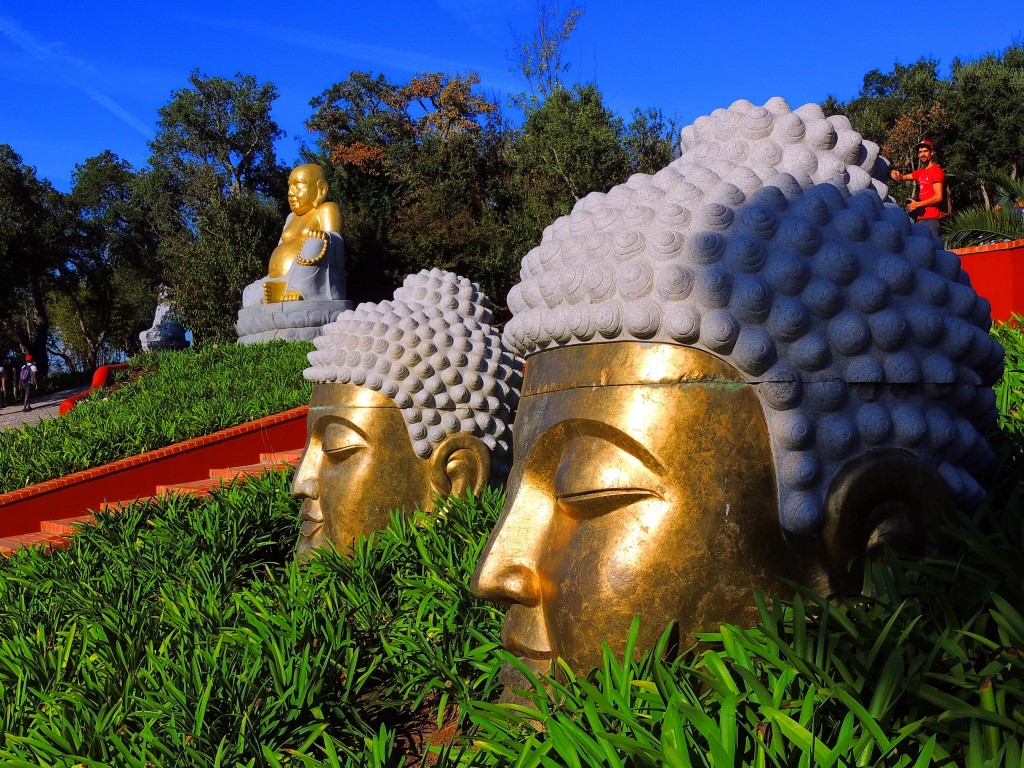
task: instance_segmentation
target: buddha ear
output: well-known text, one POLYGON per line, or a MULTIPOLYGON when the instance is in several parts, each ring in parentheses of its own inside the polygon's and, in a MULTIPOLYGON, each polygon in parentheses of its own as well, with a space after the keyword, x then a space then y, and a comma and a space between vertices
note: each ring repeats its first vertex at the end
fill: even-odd
POLYGON ((479 495, 488 484, 490 465, 490 452, 485 443, 479 438, 467 433, 456 433, 447 437, 433 449, 430 459, 429 473, 432 489, 443 496, 453 495, 462 496, 468 490, 472 490, 475 495, 479 495))
POLYGON ((323 203, 327 196, 329 189, 327 182, 323 179, 318 179, 316 183, 317 193, 315 200, 315 207, 319 207, 323 203))
POLYGON ((861 588, 861 569, 855 565, 864 556, 875 558, 881 556, 887 546, 903 556, 923 555, 939 548, 938 526, 945 513, 953 511, 952 495, 945 481, 913 454, 899 449, 885 449, 871 452, 853 459, 842 468, 830 487, 826 501, 826 520, 821 536, 832 591, 855 591, 861 588))

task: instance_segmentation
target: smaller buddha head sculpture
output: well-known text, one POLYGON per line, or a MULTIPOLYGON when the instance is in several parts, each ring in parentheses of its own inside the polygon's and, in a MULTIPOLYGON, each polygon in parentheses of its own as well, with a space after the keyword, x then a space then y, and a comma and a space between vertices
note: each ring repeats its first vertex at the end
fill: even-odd
POLYGON ((329 189, 321 167, 316 164, 305 164, 294 167, 289 176, 287 198, 292 211, 296 216, 301 216, 317 208, 326 200, 329 189))
POLYGON ((387 526, 393 510, 432 510, 438 496, 482 491, 491 477, 503 478, 507 474, 511 443, 511 422, 518 400, 521 376, 519 360, 502 345, 499 332, 488 324, 492 316, 488 298, 469 280, 437 269, 408 276, 391 301, 361 304, 324 328, 304 376, 315 383, 309 414, 307 443, 293 482, 292 493, 303 500, 299 555, 329 544, 345 551, 355 539, 387 526))
MULTIPOLYGON (((481 557, 472 583, 475 594, 510 606, 501 635, 505 648, 539 672, 559 657, 580 674, 600 663, 603 641, 619 651, 635 616, 641 617, 640 649, 651 648, 670 622, 684 635, 756 620, 752 589, 786 593, 786 581, 802 582, 828 595, 860 584, 847 570, 851 560, 889 543, 927 544, 939 507, 976 505, 985 494, 975 477, 993 455, 983 435, 996 417, 993 385, 1002 368, 1002 349, 989 335, 989 304, 974 291, 957 258, 890 200, 885 182, 888 165, 842 116, 825 116, 816 104, 793 110, 780 98, 759 107, 742 100, 684 128, 682 157, 652 176, 638 174, 606 194, 592 193, 545 231, 541 243, 523 258, 520 283, 508 294, 513 317, 504 330, 507 344, 525 358, 523 387, 515 424, 516 459, 508 483, 508 501, 481 557)), ((503 678, 514 687, 528 687, 508 668, 503 678)))

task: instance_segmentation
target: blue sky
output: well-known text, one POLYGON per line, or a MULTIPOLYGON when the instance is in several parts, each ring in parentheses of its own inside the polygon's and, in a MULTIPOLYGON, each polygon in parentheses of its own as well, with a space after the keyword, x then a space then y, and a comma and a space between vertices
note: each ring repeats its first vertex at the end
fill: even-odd
MULTIPOLYGON (((377 71, 400 83, 420 71, 479 72, 484 91, 504 101, 523 86, 509 70, 507 51, 512 47, 512 30, 528 35, 536 18, 535 0, 439 0, 318 3, 218 2, 187 0, 127 3, 107 0, 56 0, 45 5, 0 1, 0 138, 60 189, 68 189, 75 164, 109 148, 138 167, 145 164, 159 109, 195 68, 208 75, 250 74, 275 84, 280 94, 273 115, 287 135, 279 144, 279 158, 290 163, 305 139, 310 100, 353 70, 377 71)), ((843 100, 855 96, 867 71, 926 56, 938 59, 945 74, 954 57, 971 58, 1002 49, 1023 37, 1019 0, 994 0, 976 8, 971 2, 887 3, 791 2, 769 10, 763 1, 703 2, 656 0, 632 3, 586 0, 584 14, 567 53, 571 79, 598 83, 612 109, 625 116, 635 107, 657 106, 685 123, 742 97, 758 103, 780 94, 794 106, 832 94, 843 100)))

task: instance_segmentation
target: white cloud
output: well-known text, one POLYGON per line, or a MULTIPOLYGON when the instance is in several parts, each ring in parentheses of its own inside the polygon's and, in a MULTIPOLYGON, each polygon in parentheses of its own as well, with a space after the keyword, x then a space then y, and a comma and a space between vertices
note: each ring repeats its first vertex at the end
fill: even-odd
POLYGON ((254 36, 336 56, 356 60, 384 70, 398 70, 411 73, 430 72, 464 73, 477 70, 485 87, 508 89, 517 87, 507 72, 470 66, 462 62, 415 51, 361 43, 353 41, 272 24, 241 23, 237 20, 223 21, 206 18, 189 18, 190 23, 200 23, 211 27, 224 28, 254 36))
POLYGON ((477 37, 493 45, 505 47, 511 45, 512 35, 510 27, 509 16, 521 16, 533 5, 527 0, 435 0, 438 6, 470 28, 477 37))
POLYGON ((54 73, 71 85, 81 90, 89 98, 147 139, 151 138, 153 133, 150 127, 138 119, 114 100, 95 86, 96 72, 90 63, 65 53, 63 44, 43 41, 23 28, 16 22, 8 17, 0 16, 0 33, 12 43, 37 61, 48 64, 54 73))

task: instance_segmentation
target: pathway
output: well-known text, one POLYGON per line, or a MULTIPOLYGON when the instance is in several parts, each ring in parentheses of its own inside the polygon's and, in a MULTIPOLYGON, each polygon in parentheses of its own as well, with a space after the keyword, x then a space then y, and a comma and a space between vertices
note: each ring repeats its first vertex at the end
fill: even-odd
POLYGON ((58 416, 60 403, 65 399, 89 388, 89 384, 84 384, 78 387, 35 397, 32 404, 32 411, 24 412, 20 404, 14 405, 7 405, 0 409, 0 430, 19 427, 24 424, 34 424, 44 419, 58 416))

